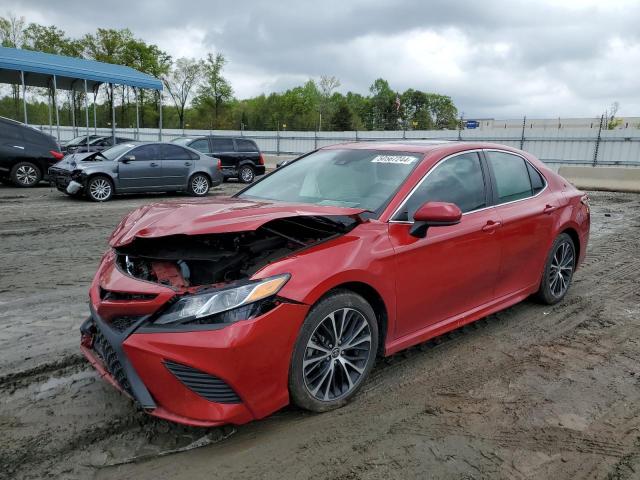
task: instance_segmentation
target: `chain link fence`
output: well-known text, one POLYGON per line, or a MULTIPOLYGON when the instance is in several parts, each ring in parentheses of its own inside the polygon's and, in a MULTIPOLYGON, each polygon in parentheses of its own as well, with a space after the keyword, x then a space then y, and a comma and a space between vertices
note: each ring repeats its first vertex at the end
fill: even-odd
MULTIPOLYGON (((225 136, 241 136, 255 140, 259 147, 264 153, 279 155, 298 155, 325 146, 346 142, 433 139, 460 141, 485 141, 507 145, 528 151, 548 164, 613 165, 640 166, 640 129, 607 130, 597 125, 593 128, 529 128, 524 122, 521 129, 492 128, 424 131, 408 130, 384 131, 309 132, 225 130, 196 130, 162 129, 162 140, 167 141, 184 136, 216 135, 225 136)), ((143 141, 156 141, 161 138, 158 129, 116 129, 117 136, 143 141)), ((86 134, 86 129, 82 127, 60 127, 60 141, 64 142, 74 137, 86 134)), ((111 136, 111 129, 90 128, 89 133, 111 136)), ((37 127, 55 136, 57 130, 48 126, 37 127)))

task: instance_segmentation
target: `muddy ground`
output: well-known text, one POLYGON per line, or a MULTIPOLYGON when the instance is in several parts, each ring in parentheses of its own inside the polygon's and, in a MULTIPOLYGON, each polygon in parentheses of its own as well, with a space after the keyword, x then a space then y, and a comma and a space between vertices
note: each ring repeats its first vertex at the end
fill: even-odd
MULTIPOLYGON (((78 327, 87 314, 87 289, 109 234, 126 211, 152 201, 181 199, 164 195, 122 198, 100 205, 69 198, 45 186, 28 191, 0 186, 0 478, 188 479, 205 478, 303 478, 326 479, 415 478, 608 478, 615 479, 640 478, 640 195, 592 192, 593 226, 586 264, 576 273, 574 285, 563 302, 551 308, 527 301, 453 334, 378 363, 370 379, 351 404, 340 410, 316 416, 290 407, 264 420, 239 427, 196 429, 173 425, 136 412, 131 402, 97 377, 78 353, 78 327)), ((227 184, 213 193, 235 192, 237 184, 227 184)))

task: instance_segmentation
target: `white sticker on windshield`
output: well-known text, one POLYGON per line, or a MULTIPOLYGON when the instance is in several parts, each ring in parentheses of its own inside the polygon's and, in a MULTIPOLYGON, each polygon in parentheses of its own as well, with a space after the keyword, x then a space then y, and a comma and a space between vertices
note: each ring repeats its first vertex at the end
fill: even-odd
POLYGON ((410 165, 416 161, 416 157, 410 156, 383 155, 378 155, 372 159, 371 163, 378 163, 395 164, 410 165))

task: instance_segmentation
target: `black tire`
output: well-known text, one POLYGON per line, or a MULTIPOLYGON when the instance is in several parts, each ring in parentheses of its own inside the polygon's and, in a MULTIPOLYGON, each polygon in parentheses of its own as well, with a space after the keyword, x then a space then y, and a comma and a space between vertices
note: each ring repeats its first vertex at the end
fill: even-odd
POLYGON ((10 176, 14 185, 24 188, 28 188, 36 186, 42 180, 42 173, 36 165, 30 162, 19 162, 11 168, 10 176))
POLYGON ((107 175, 97 175, 90 178, 87 182, 85 189, 86 196, 91 200, 97 202, 104 202, 109 200, 113 197, 114 191, 114 186, 112 181, 107 175))
POLYGON ((240 182, 248 184, 253 182, 255 179, 255 172, 253 168, 249 165, 244 165, 239 168, 238 174, 238 178, 240 182))
POLYGON ((315 304, 308 314, 301 328, 293 351, 289 374, 289 389, 292 402, 299 407, 316 412, 323 412, 342 407, 356 394, 372 369, 375 362, 378 345, 378 327, 375 314, 369 303, 359 295, 347 290, 335 290, 315 304), (332 313, 336 326, 335 332, 341 340, 336 346, 332 343, 337 336, 324 328, 327 320, 331 323, 332 313), (343 348, 348 343, 356 348, 343 348), (311 342, 322 349, 313 348, 311 342), (361 326, 362 331, 355 333, 361 326))
POLYGON ((555 239, 547 257, 539 289, 536 295, 538 300, 544 304, 551 305, 558 303, 564 298, 570 286, 577 259, 576 254, 575 245, 572 238, 567 233, 562 233, 555 239))
POLYGON ((206 174, 202 173, 196 173, 190 177, 188 185, 188 191, 190 195, 195 196, 205 196, 208 194, 211 187, 211 182, 209 178, 206 174))

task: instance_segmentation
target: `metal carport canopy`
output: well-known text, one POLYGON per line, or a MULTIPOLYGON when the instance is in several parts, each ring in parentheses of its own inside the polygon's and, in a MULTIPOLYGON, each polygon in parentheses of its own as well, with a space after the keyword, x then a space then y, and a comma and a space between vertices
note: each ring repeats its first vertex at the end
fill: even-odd
POLYGON ((110 83, 146 89, 163 90, 163 85, 159 79, 129 67, 90 60, 32 51, 4 47, 0 47, 0 83, 21 83, 20 72, 24 72, 24 83, 29 86, 50 87, 51 78, 55 75, 58 89, 75 90, 84 90, 84 83, 76 80, 86 80, 88 89, 93 90, 97 86, 104 83, 110 83))

